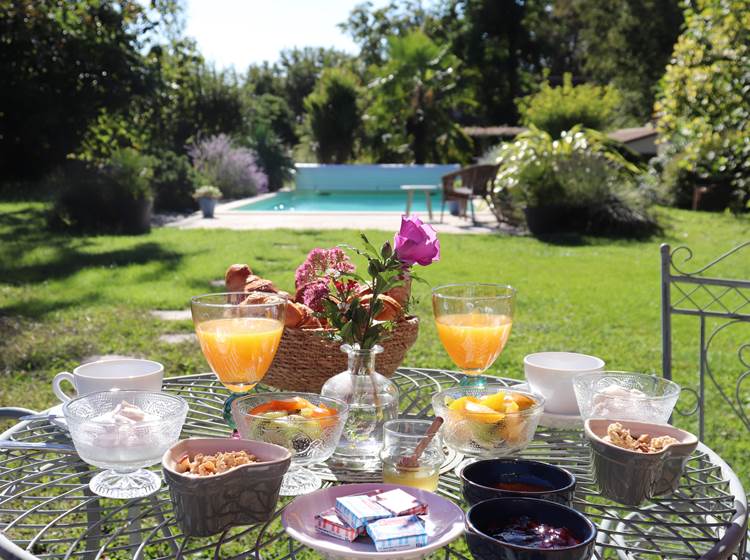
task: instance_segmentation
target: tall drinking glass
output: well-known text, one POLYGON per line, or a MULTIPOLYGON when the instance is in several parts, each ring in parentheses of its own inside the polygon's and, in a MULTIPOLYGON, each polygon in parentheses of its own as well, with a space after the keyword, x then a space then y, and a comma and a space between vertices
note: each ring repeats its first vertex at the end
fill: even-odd
POLYGON ((497 284, 466 283, 440 286, 432 290, 433 309, 439 338, 453 362, 467 376, 462 380, 461 385, 484 385, 485 381, 480 375, 490 368, 505 347, 511 331, 515 306, 516 290, 510 286, 497 284))
POLYGON ((231 403, 237 397, 249 393, 265 376, 275 356, 283 333, 286 304, 286 298, 277 294, 259 293, 218 293, 193 297, 191 301, 192 318, 203 354, 219 380, 232 394, 224 404, 223 416, 232 429, 236 427, 231 415, 231 403))

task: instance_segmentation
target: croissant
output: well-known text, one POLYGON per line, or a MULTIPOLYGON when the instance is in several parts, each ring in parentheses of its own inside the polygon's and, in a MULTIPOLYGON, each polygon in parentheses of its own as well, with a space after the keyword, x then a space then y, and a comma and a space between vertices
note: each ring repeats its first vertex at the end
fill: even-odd
MULTIPOLYGON (((379 321, 392 321, 396 320, 402 316, 404 311, 402 305, 392 297, 385 295, 380 295, 378 299, 382 304, 382 309, 374 318, 379 321)), ((369 306, 372 300, 372 294, 366 294, 360 298, 361 305, 369 306)))
POLYGON ((305 305, 295 302, 287 302, 285 314, 285 326, 289 328, 300 328, 307 318, 311 316, 312 310, 305 305))
POLYGON ((261 278, 256 276, 247 281, 244 287, 244 292, 249 292, 258 291, 263 292, 276 293, 277 291, 272 281, 261 278))
POLYGON ((322 325, 319 319, 313 315, 308 315, 304 321, 299 327, 301 329, 306 329, 304 330, 313 329, 318 329, 322 327, 322 325))
POLYGON ((246 264, 234 264, 229 266, 225 274, 225 284, 228 292, 243 292, 248 277, 250 277, 252 273, 251 268, 246 264))

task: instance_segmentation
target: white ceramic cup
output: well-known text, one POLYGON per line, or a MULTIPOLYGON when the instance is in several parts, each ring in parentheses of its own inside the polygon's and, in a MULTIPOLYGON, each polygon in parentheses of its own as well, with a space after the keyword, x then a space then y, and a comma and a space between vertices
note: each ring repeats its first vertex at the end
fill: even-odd
POLYGON ((580 414, 572 383, 573 378, 581 374, 602 371, 605 365, 604 361, 599 358, 583 354, 567 352, 539 352, 525 356, 524 361, 524 367, 525 375, 531 390, 542 394, 545 399, 545 413, 573 415, 580 414))
POLYGON ((77 396, 82 396, 93 392, 108 391, 114 389, 152 391, 157 392, 161 390, 164 371, 163 365, 154 361, 139 359, 124 358, 120 359, 96 361, 78 366, 71 372, 60 372, 54 378, 52 384, 53 392, 62 402, 66 402, 77 396), (71 383, 77 394, 72 396, 63 391, 61 384, 65 381, 71 383))

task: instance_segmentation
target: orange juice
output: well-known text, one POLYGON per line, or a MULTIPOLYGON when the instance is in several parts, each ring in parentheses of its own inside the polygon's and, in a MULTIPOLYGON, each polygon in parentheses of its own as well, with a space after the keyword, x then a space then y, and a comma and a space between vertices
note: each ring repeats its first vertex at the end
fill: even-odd
POLYGON ((511 332, 512 319, 506 315, 498 314, 464 313, 466 314, 451 314, 439 316, 436 320, 437 331, 441 341, 452 360, 465 374, 478 374, 483 372, 492 365, 503 349, 511 332))
POLYGON ((270 366, 278 348, 283 330, 283 323, 274 319, 237 317, 215 319, 202 322, 195 328, 202 351, 212 369, 225 387, 234 392, 249 391, 263 378, 270 366))

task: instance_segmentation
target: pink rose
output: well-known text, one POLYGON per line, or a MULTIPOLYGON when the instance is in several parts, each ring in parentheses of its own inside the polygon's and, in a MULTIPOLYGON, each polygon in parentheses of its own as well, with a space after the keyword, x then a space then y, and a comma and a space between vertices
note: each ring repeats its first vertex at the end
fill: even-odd
POLYGON ((403 216, 400 230, 394 237, 394 248, 399 260, 409 267, 415 264, 426 266, 440 259, 440 245, 435 229, 428 224, 424 224, 417 216, 403 216))

